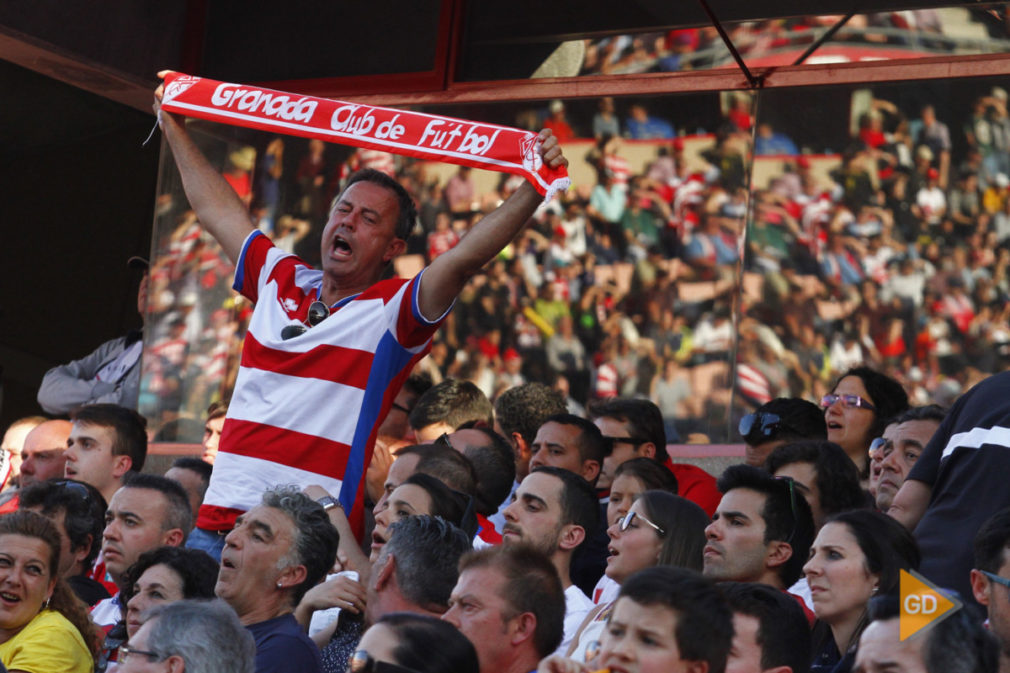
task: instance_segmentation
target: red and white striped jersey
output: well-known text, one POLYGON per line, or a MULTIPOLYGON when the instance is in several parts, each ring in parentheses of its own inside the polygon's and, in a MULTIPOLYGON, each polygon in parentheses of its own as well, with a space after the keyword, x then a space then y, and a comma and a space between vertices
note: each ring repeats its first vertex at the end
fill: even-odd
POLYGON ((417 297, 422 272, 412 279, 388 279, 334 305, 328 318, 295 338, 283 340, 280 333, 286 325, 302 323, 321 286, 322 272, 275 247, 266 236, 254 231, 243 245, 233 287, 256 304, 242 351, 239 373, 226 418, 210 485, 196 525, 207 530, 229 530, 238 514, 258 504, 264 490, 280 484, 320 485, 338 497, 353 524, 361 515, 365 470, 370 459, 376 430, 414 364, 428 352, 433 333, 444 316, 429 322, 419 312, 417 297))

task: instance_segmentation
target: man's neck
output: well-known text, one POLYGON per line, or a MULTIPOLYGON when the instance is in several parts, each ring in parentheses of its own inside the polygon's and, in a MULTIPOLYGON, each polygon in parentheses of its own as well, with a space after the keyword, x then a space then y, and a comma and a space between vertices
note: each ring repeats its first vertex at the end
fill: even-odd
POLYGON ((570 577, 570 573, 571 553, 558 550, 552 555, 551 560, 556 569, 561 580, 563 590, 567 590, 572 584, 570 577))
POLYGON ((540 660, 536 653, 532 651, 518 653, 508 662, 500 662, 491 670, 481 670, 480 673, 529 673, 536 670, 540 660))
POLYGON ((753 580, 757 583, 768 585, 779 590, 787 590, 777 572, 771 570, 767 570, 760 578, 753 580))
POLYGON ((369 281, 358 283, 345 283, 328 275, 324 274, 320 289, 319 299, 328 306, 332 306, 338 302, 347 298, 361 293, 373 285, 381 279, 381 270, 369 281))
POLYGON ((397 591, 383 591, 376 594, 374 599, 366 605, 364 617, 366 628, 385 615, 395 613, 404 612, 429 616, 436 618, 441 618, 448 606, 441 606, 435 609, 430 606, 421 606, 407 600, 397 591))
POLYGON ((292 612, 293 610, 286 598, 282 601, 271 601, 267 600, 258 604, 254 609, 239 617, 243 626, 248 626, 270 620, 292 612))
POLYGON ((116 479, 100 491, 106 503, 111 502, 112 496, 122 487, 122 479, 116 479))

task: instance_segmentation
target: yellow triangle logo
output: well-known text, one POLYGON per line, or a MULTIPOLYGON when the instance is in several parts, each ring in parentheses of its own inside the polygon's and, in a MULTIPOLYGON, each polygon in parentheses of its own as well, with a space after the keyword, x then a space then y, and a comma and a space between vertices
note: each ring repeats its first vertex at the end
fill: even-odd
POLYGON ((962 607, 963 603, 957 599, 944 595, 938 588, 917 572, 900 570, 900 613, 899 624, 900 640, 904 640, 938 623, 962 607))

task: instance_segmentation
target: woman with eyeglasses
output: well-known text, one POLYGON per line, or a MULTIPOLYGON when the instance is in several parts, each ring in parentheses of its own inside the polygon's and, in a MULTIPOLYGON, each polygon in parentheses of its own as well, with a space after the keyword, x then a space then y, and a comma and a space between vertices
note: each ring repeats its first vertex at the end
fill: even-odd
MULTIPOLYGON (((676 495, 679 487, 676 478, 671 472, 651 458, 642 457, 629 460, 622 463, 617 467, 611 488, 606 513, 607 526, 616 524, 620 518, 624 517, 643 493, 650 490, 660 490, 676 495)), ((597 583, 590 598, 597 604, 609 603, 615 599, 621 586, 604 574, 597 583)))
POLYGON ((873 595, 898 593, 900 570, 917 569, 921 556, 914 539, 907 529, 890 517, 871 510, 856 510, 831 517, 820 530, 810 550, 810 558, 803 569, 810 588, 815 613, 818 619, 813 631, 814 661, 810 673, 846 673, 851 669, 856 645, 867 623, 867 607, 873 595))
MULTIPOLYGON (((693 502, 664 491, 650 490, 642 494, 631 506, 626 514, 608 528, 610 540, 610 553, 605 574, 619 585, 639 570, 655 566, 671 566, 701 571, 703 565, 704 531, 710 520, 707 514, 693 502)), ((601 636, 614 603, 602 604, 587 615, 566 656, 580 662, 591 663, 596 656, 601 636)))
POLYGON ((476 650, 469 640, 449 623, 430 616, 408 613, 392 613, 381 617, 363 636, 356 651, 350 658, 346 673, 479 673, 479 664, 476 650))
POLYGON ((820 406, 824 409, 828 440, 840 445, 859 470, 864 481, 868 474, 868 450, 873 439, 881 435, 889 419, 908 408, 908 397, 900 383, 885 375, 867 367, 857 367, 849 370, 838 379, 831 392, 822 398, 820 406))
POLYGON ((86 607, 73 593, 58 575, 61 540, 58 530, 46 516, 22 510, 0 517, 0 660, 9 671, 87 673, 94 670, 100 635, 90 620, 86 607))

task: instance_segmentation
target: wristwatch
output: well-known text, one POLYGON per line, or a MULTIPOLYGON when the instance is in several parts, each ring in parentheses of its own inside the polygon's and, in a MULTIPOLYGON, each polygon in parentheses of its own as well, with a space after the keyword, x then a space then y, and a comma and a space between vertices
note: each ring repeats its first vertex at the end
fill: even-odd
POLYGON ((328 495, 324 495, 315 501, 323 507, 324 511, 328 511, 334 508, 340 508, 341 506, 340 502, 334 498, 328 495))

